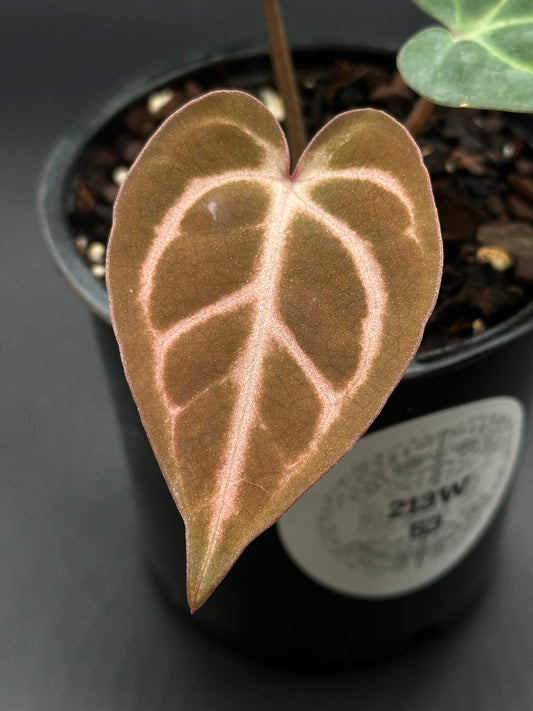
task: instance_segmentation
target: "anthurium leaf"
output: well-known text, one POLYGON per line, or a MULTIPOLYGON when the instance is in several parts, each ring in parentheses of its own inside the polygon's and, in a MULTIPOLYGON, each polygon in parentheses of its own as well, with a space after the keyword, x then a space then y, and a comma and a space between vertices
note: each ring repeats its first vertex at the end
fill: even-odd
POLYGON ((261 103, 243 92, 220 91, 193 101, 169 118, 144 149, 120 190, 108 252, 108 283, 112 316, 128 380, 156 455, 187 527, 188 595, 192 610, 200 606, 228 571, 245 546, 273 522, 349 449, 374 418, 417 349, 425 322, 434 304, 441 268, 440 234, 428 178, 416 145, 404 128, 386 114, 368 109, 339 115, 313 139, 291 177, 286 143, 278 123, 261 103))
POLYGON ((435 103, 447 106, 464 106, 520 112, 533 112, 533 0, 414 0, 417 5, 448 28, 429 28, 413 36, 401 49, 398 56, 398 68, 404 79, 416 92, 435 103))

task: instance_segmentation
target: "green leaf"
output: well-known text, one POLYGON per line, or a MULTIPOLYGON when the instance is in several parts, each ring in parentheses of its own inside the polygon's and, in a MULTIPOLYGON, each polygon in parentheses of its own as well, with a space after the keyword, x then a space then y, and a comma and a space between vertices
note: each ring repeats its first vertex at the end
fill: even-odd
POLYGON ((192 610, 200 606, 228 571, 245 546, 284 513, 325 471, 332 467, 372 422, 416 351, 437 294, 442 260, 439 226, 428 177, 419 150, 405 129, 384 113, 369 109, 340 114, 314 138, 290 176, 287 146, 279 124, 259 101, 241 92, 220 91, 195 100, 175 113, 152 138, 129 172, 118 197, 108 252, 107 276, 112 318, 128 379, 150 441, 187 528, 188 594, 192 610))
POLYGON ((522 112, 533 112, 533 0, 414 0, 418 6, 449 29, 429 28, 413 36, 401 49, 398 56, 398 68, 405 82, 426 99, 443 106, 459 106, 522 112))

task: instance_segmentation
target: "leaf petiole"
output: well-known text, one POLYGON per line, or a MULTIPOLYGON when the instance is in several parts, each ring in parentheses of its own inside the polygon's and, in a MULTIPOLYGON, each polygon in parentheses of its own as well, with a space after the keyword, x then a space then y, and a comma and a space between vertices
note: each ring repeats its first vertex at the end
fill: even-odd
POLYGON ((427 120, 434 108, 435 104, 423 97, 419 97, 408 116, 405 122, 405 126, 412 136, 416 137, 425 124, 427 120))
POLYGON ((281 94, 286 109, 286 131, 291 163, 292 171, 307 144, 307 139, 304 121, 301 108, 301 104, 296 84, 294 70, 289 50, 282 16, 278 0, 262 0, 264 14, 268 32, 272 65, 277 87, 281 94))

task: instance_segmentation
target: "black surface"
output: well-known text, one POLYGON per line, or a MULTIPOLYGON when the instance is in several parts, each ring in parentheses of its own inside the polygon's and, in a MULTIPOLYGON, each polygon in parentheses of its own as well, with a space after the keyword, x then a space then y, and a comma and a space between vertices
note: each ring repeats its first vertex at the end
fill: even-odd
MULTIPOLYGON (((36 183, 44 158, 57 137, 77 126, 119 86, 150 67, 232 46, 255 45, 263 39, 258 3, 250 0, 155 2, 38 3, 28 0, 3 8, 0 35, 2 87, 2 286, 2 394, 0 528, 0 709, 7 711, 123 711, 175 709, 349 709, 415 711, 529 711, 533 706, 533 550, 530 525, 533 499, 531 432, 505 533, 502 560, 494 581, 480 606, 462 623, 409 656, 353 672, 310 676, 276 669, 236 656, 200 634, 187 616, 174 615, 152 585, 138 551, 134 515, 117 427, 85 307, 72 296, 55 272, 41 242, 34 208, 36 183)), ((315 39, 393 44, 425 20, 407 0, 328 0, 286 0, 289 33, 294 42, 315 39)))

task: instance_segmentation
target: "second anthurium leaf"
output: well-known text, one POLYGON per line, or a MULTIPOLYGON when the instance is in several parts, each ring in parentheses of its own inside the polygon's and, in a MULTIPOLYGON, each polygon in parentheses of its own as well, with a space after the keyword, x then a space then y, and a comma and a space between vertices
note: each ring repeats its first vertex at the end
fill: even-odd
POLYGON ((112 317, 129 383, 154 450, 186 526, 189 604, 196 610, 227 573, 246 545, 282 515, 320 476, 338 461, 372 422, 415 353, 438 290, 442 260, 440 234, 429 179, 417 147, 405 129, 387 115, 370 109, 344 113, 329 123, 308 146, 293 175, 289 174, 289 153, 279 124, 261 103, 243 92, 219 91, 193 101, 173 115, 151 139, 128 174, 118 198, 108 253, 108 284, 112 317))
POLYGON ((406 83, 421 95, 435 103, 446 106, 464 106, 520 112, 533 112, 533 0, 414 0, 419 7, 448 28, 429 28, 413 36, 403 47, 398 56, 398 67, 406 83))

